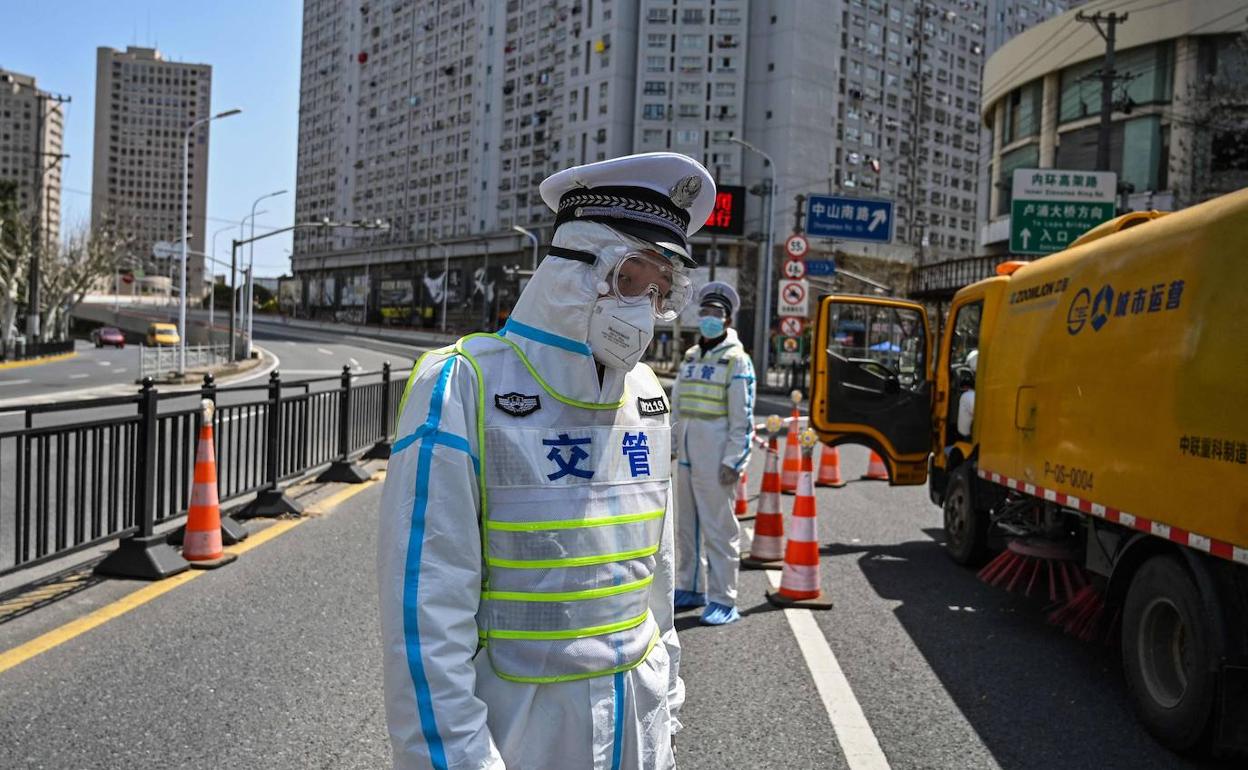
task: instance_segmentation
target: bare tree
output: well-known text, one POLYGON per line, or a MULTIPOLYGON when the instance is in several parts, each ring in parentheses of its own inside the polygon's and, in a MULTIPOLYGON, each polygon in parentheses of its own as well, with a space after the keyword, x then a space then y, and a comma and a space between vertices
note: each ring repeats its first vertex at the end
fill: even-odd
POLYGON ((101 279, 114 275, 130 247, 130 239, 110 223, 95 228, 81 227, 70 235, 56 256, 41 261, 42 297, 41 317, 42 341, 47 342, 54 338, 68 338, 70 316, 89 290, 100 284, 101 279))
POLYGON ((0 185, 0 351, 12 350, 19 306, 24 302, 33 245, 32 233, 26 218, 21 216, 15 201, 15 184, 0 185))

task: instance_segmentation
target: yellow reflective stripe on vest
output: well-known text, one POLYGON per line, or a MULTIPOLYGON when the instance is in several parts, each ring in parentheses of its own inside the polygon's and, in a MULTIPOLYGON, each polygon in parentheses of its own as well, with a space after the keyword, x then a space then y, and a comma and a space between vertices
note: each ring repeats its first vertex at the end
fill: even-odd
POLYGON ((648 609, 639 616, 615 623, 583 628, 558 631, 539 631, 491 629, 486 634, 488 639, 547 640, 575 639, 608 634, 631 629, 641 625, 649 617, 650 611, 648 609))
POLYGON ((521 569, 533 569, 566 567, 589 566, 650 556, 658 552, 658 544, 652 547, 630 551, 564 559, 536 560, 518 560, 487 558, 487 564, 491 566, 521 569))
POLYGON ((632 523, 649 520, 662 517, 665 512, 663 508, 658 510, 644 513, 602 517, 598 517, 576 520, 560 520, 525 522, 512 522, 488 521, 486 525, 489 529, 504 531, 523 532, 562 529, 584 528, 632 523))
POLYGON ((655 575, 651 575, 641 580, 608 587, 580 591, 547 593, 537 592, 502 591, 487 591, 482 593, 482 598, 495 600, 536 602, 543 601, 581 601, 617 595, 645 588, 652 584, 655 575))
MULTIPOLYGON (((635 661, 600 671, 566 675, 559 675, 544 677, 523 677, 511 675, 495 670, 494 674, 503 680, 520 683, 537 683, 541 684, 584 680, 632 670, 646 660, 660 639, 660 632, 657 625, 643 654, 635 661)), ((481 646, 487 646, 487 640, 481 639, 481 646)))

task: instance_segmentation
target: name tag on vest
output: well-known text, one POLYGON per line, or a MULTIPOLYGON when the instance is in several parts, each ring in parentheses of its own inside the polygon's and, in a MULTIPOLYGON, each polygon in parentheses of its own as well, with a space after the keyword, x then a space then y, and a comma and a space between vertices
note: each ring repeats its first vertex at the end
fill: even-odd
POLYGON ((663 395, 652 398, 648 398, 638 397, 637 402, 639 414, 644 417, 651 417, 665 414, 671 412, 663 395))

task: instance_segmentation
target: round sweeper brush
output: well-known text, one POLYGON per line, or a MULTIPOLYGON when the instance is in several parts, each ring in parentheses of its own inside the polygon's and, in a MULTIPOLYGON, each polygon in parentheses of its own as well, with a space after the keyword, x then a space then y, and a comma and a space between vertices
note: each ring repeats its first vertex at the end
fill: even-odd
POLYGON ((1075 552, 1070 543, 1035 537, 1010 539, 1006 549, 978 573, 979 578, 990 585, 1002 587, 1009 591, 1021 593, 1025 596, 1040 595, 1046 590, 1050 602, 1068 603, 1087 583, 1084 571, 1074 562, 1075 552))

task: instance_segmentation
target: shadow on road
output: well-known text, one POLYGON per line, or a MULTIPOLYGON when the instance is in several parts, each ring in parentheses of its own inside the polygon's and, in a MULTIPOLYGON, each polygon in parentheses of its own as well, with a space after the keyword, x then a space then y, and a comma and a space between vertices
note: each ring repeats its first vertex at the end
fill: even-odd
POLYGON ((898 604, 893 613, 973 729, 1002 768, 1098 767, 1103 768, 1230 768, 1230 763, 1202 763, 1180 758, 1155 743, 1134 717, 1115 649, 1077 641, 1044 622, 1043 604, 982 584, 972 570, 954 566, 943 551, 943 531, 926 528, 927 539, 893 545, 831 544, 821 547, 821 554, 831 556, 859 554, 860 569, 880 597, 898 604))

